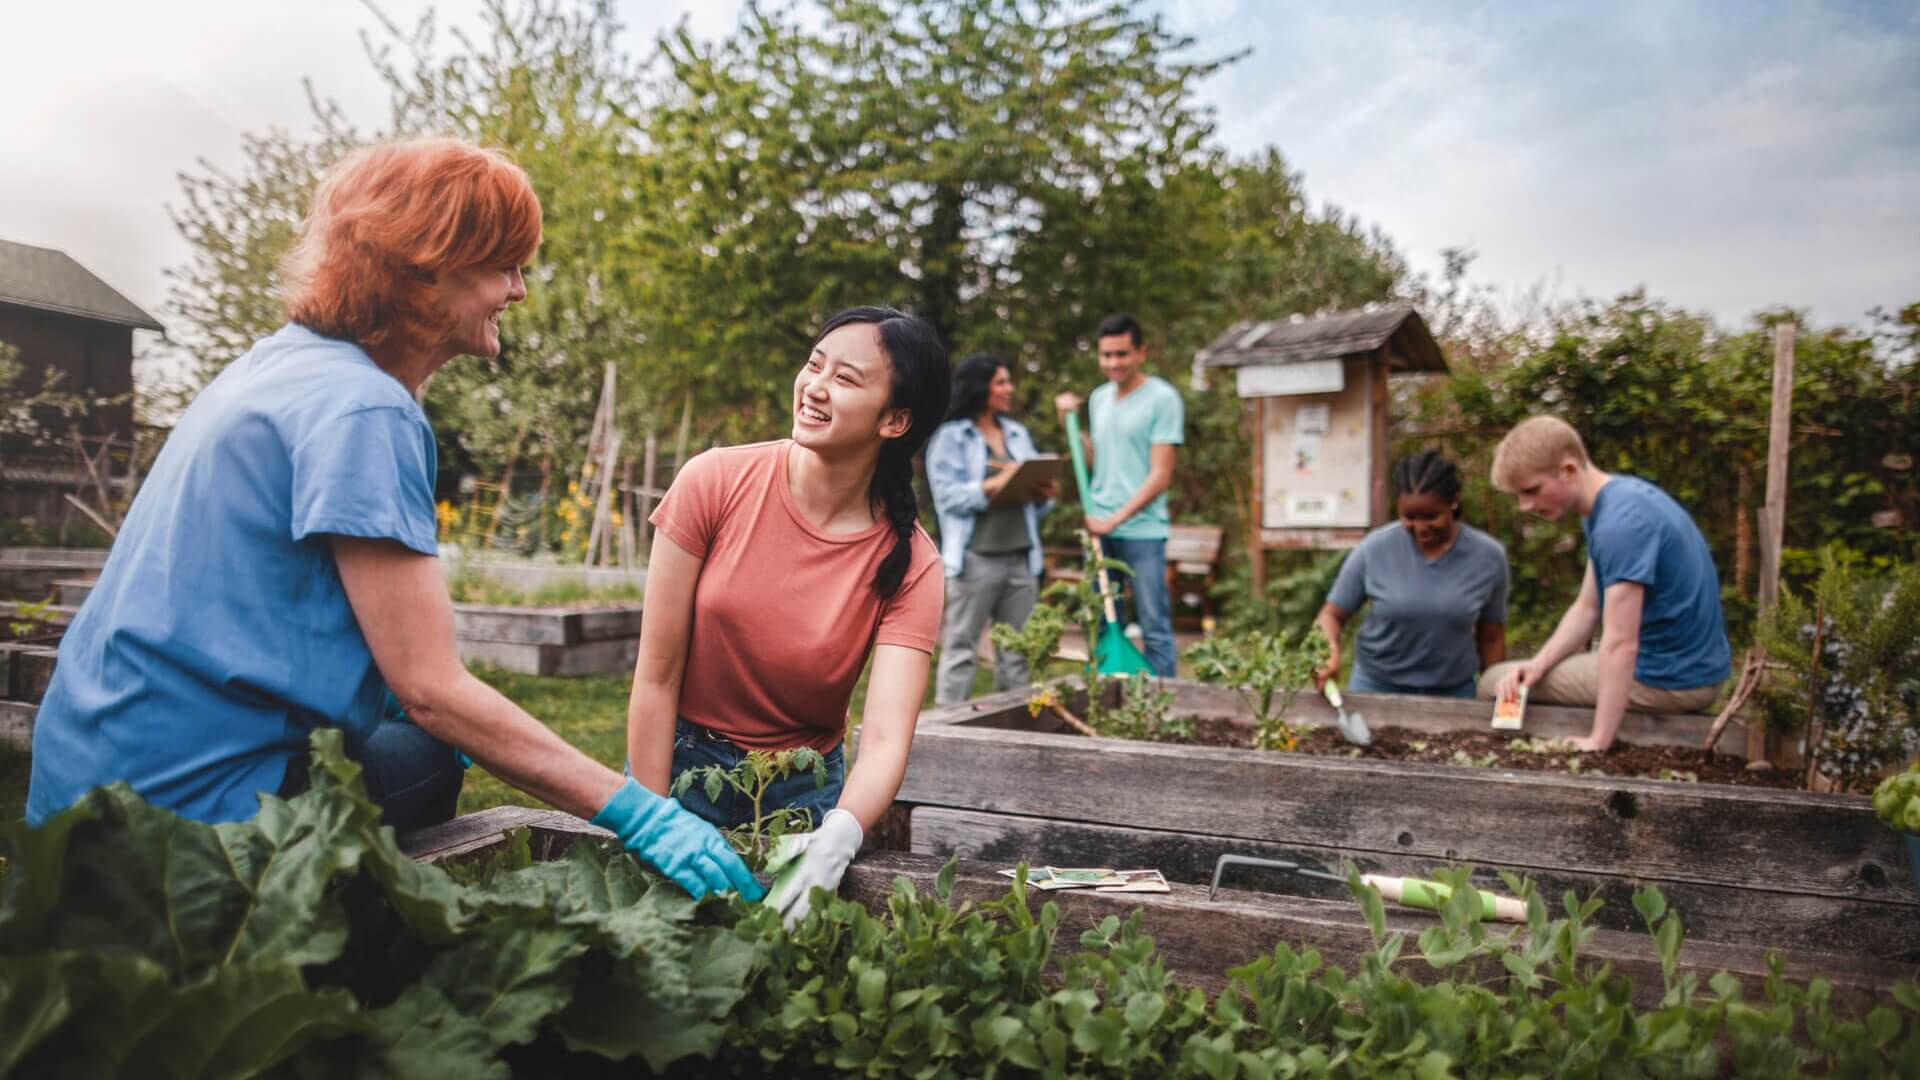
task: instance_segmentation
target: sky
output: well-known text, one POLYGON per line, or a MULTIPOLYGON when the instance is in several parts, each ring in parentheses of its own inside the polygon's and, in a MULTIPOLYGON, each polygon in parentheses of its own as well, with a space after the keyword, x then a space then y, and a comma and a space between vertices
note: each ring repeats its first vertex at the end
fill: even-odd
MULTIPOLYGON (((1193 58, 1247 53, 1202 87, 1222 144, 1240 154, 1275 145, 1305 177, 1308 195, 1382 229, 1420 272, 1437 273, 1443 248, 1474 250, 1473 279, 1512 299, 1537 291, 1555 299, 1608 298, 1635 287, 1738 329, 1756 310, 1785 304, 1809 311, 1818 324, 1868 325, 1867 311, 1920 301, 1920 4, 1910 0, 1543 3, 1292 2, 1288 0, 1150 0, 1172 28, 1194 37, 1193 58)), ((349 0, 84 0, 11 6, 0 89, 0 238, 62 249, 165 323, 168 268, 189 258, 165 208, 180 199, 179 172, 239 165, 243 133, 310 127, 304 77, 364 129, 380 127, 387 105, 359 35, 378 26, 367 7, 349 0)), ((697 35, 725 34, 740 11, 736 0, 692 4, 620 0, 630 51, 648 54, 654 35, 684 17, 697 35)), ((404 27, 433 6, 447 25, 475 25, 480 0, 382 0, 379 8, 404 27)))

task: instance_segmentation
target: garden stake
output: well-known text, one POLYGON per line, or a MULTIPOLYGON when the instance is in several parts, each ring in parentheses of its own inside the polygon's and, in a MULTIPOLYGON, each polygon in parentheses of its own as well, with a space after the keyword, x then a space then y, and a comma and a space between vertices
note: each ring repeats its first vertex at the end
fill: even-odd
MULTIPOLYGON (((1426 879, 1370 874, 1362 874, 1361 883, 1377 889, 1384 898, 1406 906, 1437 910, 1451 896, 1451 888, 1443 883, 1426 879)), ((1293 862, 1233 854, 1222 854, 1217 861, 1209 889, 1209 899, 1214 899, 1224 869, 1230 865, 1246 865, 1288 870, 1303 876, 1346 884, 1346 879, 1338 875, 1307 869, 1293 862)), ((1481 900, 1481 918, 1518 923, 1526 922, 1526 906, 1519 899, 1499 895, 1485 890, 1477 890, 1481 900)))

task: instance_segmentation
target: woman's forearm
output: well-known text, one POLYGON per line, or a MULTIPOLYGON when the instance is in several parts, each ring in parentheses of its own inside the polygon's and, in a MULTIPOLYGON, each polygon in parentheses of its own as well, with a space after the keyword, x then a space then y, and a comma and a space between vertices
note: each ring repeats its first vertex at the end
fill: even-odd
POLYGON ((671 778, 672 750, 677 713, 678 695, 677 688, 637 679, 630 698, 627 726, 627 764, 635 778, 644 786, 658 794, 668 795, 671 778))
POLYGON ((847 775, 837 808, 846 809, 859 821, 863 831, 870 832, 893 802, 903 780, 910 750, 911 732, 904 739, 863 723, 854 764, 847 775))

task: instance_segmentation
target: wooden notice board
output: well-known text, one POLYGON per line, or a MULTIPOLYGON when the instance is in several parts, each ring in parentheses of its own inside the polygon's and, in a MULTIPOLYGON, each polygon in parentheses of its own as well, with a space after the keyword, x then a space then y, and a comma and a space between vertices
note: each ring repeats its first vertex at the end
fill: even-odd
POLYGON ((1384 378, 1365 356, 1344 361, 1345 386, 1334 392, 1255 398, 1259 411, 1261 459, 1261 525, 1263 529, 1302 529, 1367 528, 1377 523, 1374 499, 1376 421, 1373 383, 1384 378))

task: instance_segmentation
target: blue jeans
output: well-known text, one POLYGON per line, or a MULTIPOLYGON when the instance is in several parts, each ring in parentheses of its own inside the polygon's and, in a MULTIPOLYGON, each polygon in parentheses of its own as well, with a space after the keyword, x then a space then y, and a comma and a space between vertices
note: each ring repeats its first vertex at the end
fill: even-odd
MULTIPOLYGON (((763 816, 781 808, 807 811, 814 828, 837 804, 844 782, 844 752, 837 746, 824 755, 828 780, 818 787, 814 771, 797 772, 773 783, 763 795, 760 810, 763 816)), ((685 771, 713 765, 730 770, 746 759, 748 752, 714 731, 677 718, 670 778, 676 782, 685 771)), ((719 828, 732 828, 747 824, 754 810, 751 801, 727 786, 716 801, 708 799, 703 781, 697 780, 677 798, 683 807, 719 828)))
MULTIPOLYGON (((347 741, 347 755, 362 766, 362 780, 370 798, 381 808, 381 820, 401 833, 453 819, 466 773, 451 748, 406 718, 392 718, 382 721, 363 742, 347 741)), ((309 788, 310 753, 303 749, 292 757, 278 794, 290 798, 309 788)))
POLYGON ((1470 678, 1456 685, 1436 687, 1416 687, 1391 683, 1375 678, 1356 660, 1346 688, 1351 691, 1361 693, 1384 693, 1471 699, 1476 697, 1477 678, 1470 678))
MULTIPOLYGON (((1170 595, 1167 585, 1166 543, 1164 539, 1130 540, 1107 536, 1100 541, 1107 557, 1125 562, 1133 573, 1130 579, 1124 575, 1133 610, 1133 618, 1142 629, 1145 656, 1157 675, 1166 678, 1176 675, 1177 663, 1173 632, 1170 595)), ((1127 618, 1124 605, 1121 609, 1123 624, 1127 618)))

